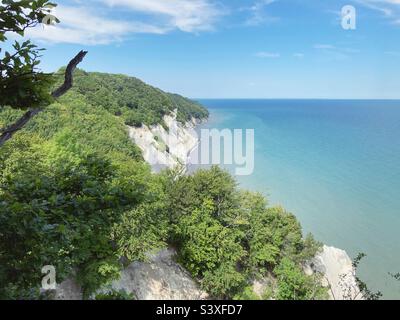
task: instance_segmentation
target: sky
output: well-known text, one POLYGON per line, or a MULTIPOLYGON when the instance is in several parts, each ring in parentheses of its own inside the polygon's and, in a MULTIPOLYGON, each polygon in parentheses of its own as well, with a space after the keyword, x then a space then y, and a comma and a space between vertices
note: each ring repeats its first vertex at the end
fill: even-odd
POLYGON ((166 91, 178 93, 191 98, 271 98, 356 99, 400 99, 400 0, 188 0, 54 0, 59 6, 52 12, 62 22, 55 26, 39 26, 28 31, 27 36, 46 49, 41 64, 44 71, 54 71, 65 64, 81 49, 90 51, 80 67, 88 71, 119 73, 137 77, 148 83, 166 91), (351 4, 356 10, 355 29, 347 30, 342 27, 342 7, 351 4))

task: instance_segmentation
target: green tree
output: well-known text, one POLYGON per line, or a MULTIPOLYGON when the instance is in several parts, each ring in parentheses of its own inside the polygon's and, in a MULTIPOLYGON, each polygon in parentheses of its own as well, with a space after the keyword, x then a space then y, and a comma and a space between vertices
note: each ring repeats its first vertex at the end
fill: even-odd
POLYGON ((205 200, 203 204, 200 208, 196 209, 189 215, 185 215, 174 228, 175 236, 177 243, 179 255, 179 261, 195 276, 200 277, 203 288, 205 289, 216 297, 230 297, 235 290, 244 283, 245 278, 240 272, 237 267, 245 253, 240 244, 240 240, 241 234, 235 230, 227 228, 220 224, 212 215, 214 211, 214 205, 211 200, 205 200))
MULTIPOLYGON (((16 41, 12 46, 13 52, 3 51, 0 49, 2 56, 0 60, 0 107, 9 106, 20 109, 36 108, 51 102, 50 87, 52 80, 51 75, 40 72, 37 68, 40 62, 39 58, 41 50, 29 41, 24 41, 22 44, 16 41)), ((27 28, 33 27, 40 23, 47 14, 51 13, 49 8, 57 6, 48 0, 24 1, 3 0, 0 5, 0 42, 7 41, 7 33, 13 32, 23 36, 27 28)))
POLYGON ((80 70, 76 70, 76 76, 75 87, 71 90, 74 95, 84 96, 87 102, 95 106, 100 106, 116 116, 120 116, 127 125, 139 127, 143 124, 150 125, 162 124, 166 128, 163 117, 177 109, 177 120, 184 123, 193 119, 202 119, 208 117, 208 111, 198 103, 178 95, 164 92, 147 84, 136 78, 122 75, 118 75, 99 73, 95 72, 91 73, 80 70))
MULTIPOLYGON (((51 92, 55 79, 52 74, 48 74, 41 72, 38 68, 40 61, 40 52, 44 49, 39 49, 30 41, 28 40, 21 43, 17 41, 11 45, 13 52, 0 50, 0 111, 5 107, 9 107, 20 110, 28 110, 14 123, 0 130, 0 147, 18 131, 22 129, 34 116, 40 112, 56 98, 58 98, 67 92, 72 86, 72 74, 76 67, 87 54, 83 51, 79 52, 75 58, 71 60, 66 69, 64 83, 55 90, 51 92)), ((42 22, 50 13, 55 4, 46 0, 22 0, 18 1, 10 0, 4 0, 0 5, 0 43, 7 42, 7 33, 16 33, 23 37, 26 29, 33 27, 42 22)), ((58 22, 55 16, 52 21, 58 22)))
POLYGON ((322 287, 320 283, 320 278, 317 276, 309 276, 305 275, 301 267, 289 259, 289 258, 284 257, 274 271, 278 279, 278 290, 276 298, 279 300, 308 300, 323 299, 327 298, 327 289, 322 287))
POLYGON ((289 258, 299 265, 313 257, 321 247, 310 235, 303 239, 301 227, 295 216, 280 208, 269 207, 265 198, 261 194, 238 190, 236 182, 229 173, 217 167, 213 167, 208 170, 200 170, 189 176, 179 176, 177 172, 171 171, 164 173, 165 179, 165 187, 172 228, 171 241, 177 246, 180 260, 185 267, 195 276, 199 279, 205 289, 214 296, 228 298, 241 295, 247 287, 252 285, 254 279, 273 274, 274 270, 281 262, 282 258, 289 258))
POLYGON ((83 286, 86 297, 100 286, 118 277, 121 266, 119 262, 118 248, 112 238, 112 227, 119 223, 124 213, 133 209, 143 203, 153 201, 150 171, 146 165, 132 161, 130 165, 120 160, 115 163, 81 146, 77 147, 65 146, 57 140, 46 143, 41 139, 21 134, 7 144, 0 152, 0 234, 0 246, 0 297, 10 297, 16 289, 22 296, 32 289, 38 290, 42 276, 40 270, 45 265, 52 265, 56 267, 58 283, 70 275, 77 269, 79 281, 83 286))

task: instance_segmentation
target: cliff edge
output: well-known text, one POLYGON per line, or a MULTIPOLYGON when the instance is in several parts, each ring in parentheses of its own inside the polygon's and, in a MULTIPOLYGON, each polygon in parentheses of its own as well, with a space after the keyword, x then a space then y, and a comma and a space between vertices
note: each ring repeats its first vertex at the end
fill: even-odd
POLYGON ((200 122, 196 118, 192 118, 189 122, 183 124, 177 121, 177 109, 170 114, 163 117, 164 126, 160 124, 153 126, 142 125, 141 127, 128 127, 130 137, 141 150, 145 161, 151 165, 154 172, 158 172, 163 169, 180 166, 186 169, 189 159, 190 153, 195 149, 199 142, 195 129, 196 125, 200 122))
POLYGON ((316 273, 323 275, 322 283, 325 287, 329 287, 329 295, 332 300, 362 300, 362 296, 356 282, 355 269, 351 260, 346 251, 337 248, 324 245, 322 251, 315 256, 305 267, 306 274, 310 275, 316 273))

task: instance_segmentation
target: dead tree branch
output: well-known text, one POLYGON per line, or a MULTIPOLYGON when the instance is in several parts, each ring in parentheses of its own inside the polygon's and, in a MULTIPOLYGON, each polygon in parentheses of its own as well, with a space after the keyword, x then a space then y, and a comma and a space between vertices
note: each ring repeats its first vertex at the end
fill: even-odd
MULTIPOLYGON (((58 98, 65 94, 73 85, 73 72, 82 61, 86 55, 88 51, 80 51, 69 63, 66 69, 64 83, 51 94, 54 99, 58 98)), ((12 138, 15 133, 23 128, 32 118, 43 110, 41 107, 36 109, 29 110, 21 117, 14 123, 4 129, 0 130, 0 147, 7 141, 12 138)))

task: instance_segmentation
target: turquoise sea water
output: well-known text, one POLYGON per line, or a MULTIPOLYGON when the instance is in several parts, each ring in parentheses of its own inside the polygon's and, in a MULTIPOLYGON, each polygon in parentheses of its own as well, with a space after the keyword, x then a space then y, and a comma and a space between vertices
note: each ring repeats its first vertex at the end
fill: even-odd
POLYGON ((243 188, 259 191, 268 196, 271 204, 280 204, 296 215, 302 223, 305 232, 312 232, 317 239, 329 245, 344 249, 353 257, 363 251, 369 256, 363 261, 359 274, 373 289, 382 291, 385 298, 400 299, 400 284, 389 277, 388 272, 400 273, 400 101, 284 100, 200 100, 211 112, 210 121, 204 126, 210 128, 255 129, 255 172, 250 176, 237 177, 243 188))

